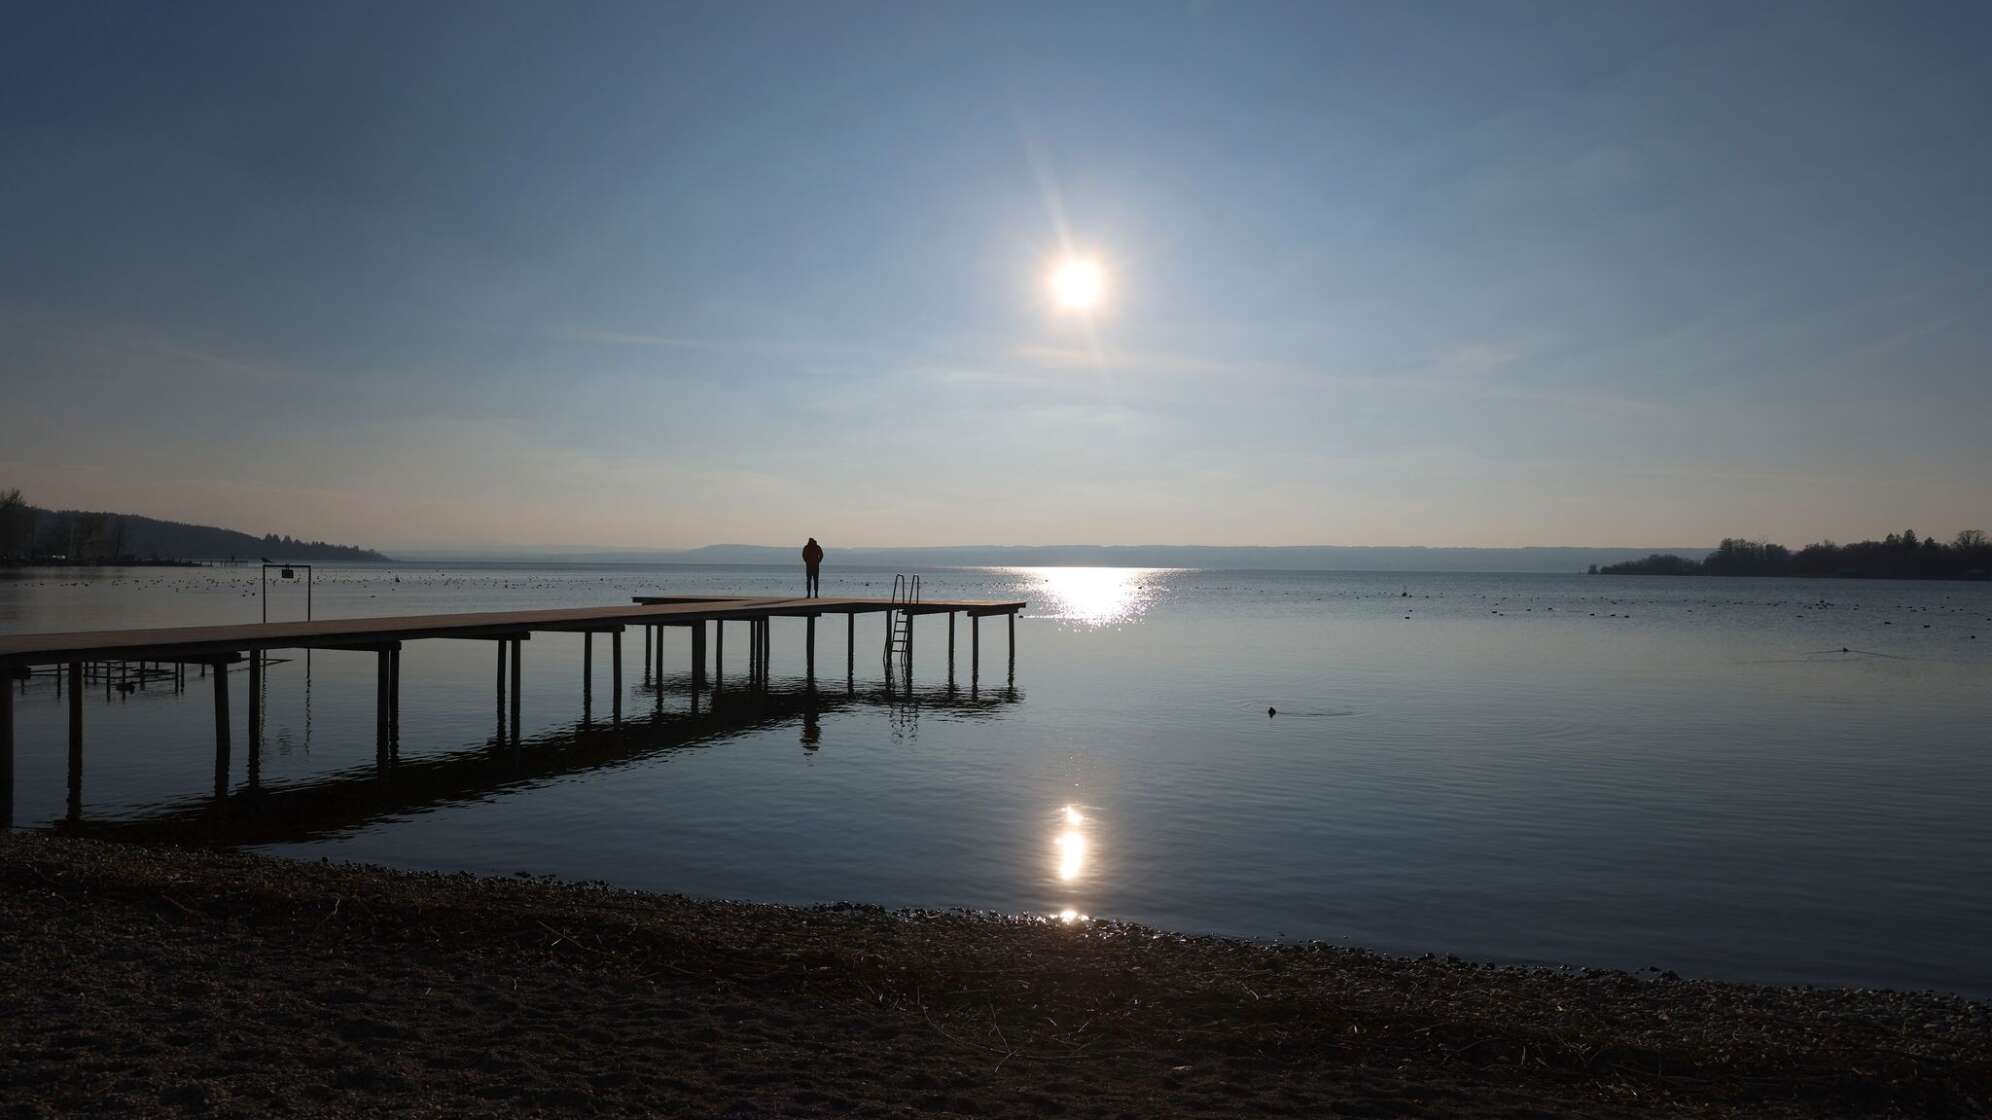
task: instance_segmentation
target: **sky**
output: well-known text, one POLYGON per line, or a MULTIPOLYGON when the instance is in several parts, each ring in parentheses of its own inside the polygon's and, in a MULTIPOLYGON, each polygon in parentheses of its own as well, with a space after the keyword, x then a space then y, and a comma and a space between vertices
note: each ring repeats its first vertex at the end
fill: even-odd
POLYGON ((456 4, 19 4, 0 56, 0 477, 41 506, 107 509, 378 547, 508 546, 688 547, 723 542, 883 545, 1096 543, 1675 546, 1739 535, 1796 543, 1992 526, 1992 65, 1992 8, 1982 4, 1368 3, 456 4), (1047 278, 1071 254, 1099 262, 1105 296, 1085 312, 1057 305, 1047 278))

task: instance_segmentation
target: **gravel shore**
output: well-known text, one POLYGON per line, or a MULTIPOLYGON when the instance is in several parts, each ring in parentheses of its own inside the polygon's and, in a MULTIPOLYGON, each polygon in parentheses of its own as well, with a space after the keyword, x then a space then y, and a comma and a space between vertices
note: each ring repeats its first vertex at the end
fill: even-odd
POLYGON ((1123 1117, 1249 1115, 1397 1117, 1836 1116, 1992 1116, 1992 1007, 1943 995, 1758 987, 1601 972, 1561 972, 1185 937, 1113 922, 1070 923, 844 906, 792 908, 691 900, 583 884, 429 875, 18 834, 0 839, 0 1117, 98 1114, 124 1116, 929 1115, 1123 1117))

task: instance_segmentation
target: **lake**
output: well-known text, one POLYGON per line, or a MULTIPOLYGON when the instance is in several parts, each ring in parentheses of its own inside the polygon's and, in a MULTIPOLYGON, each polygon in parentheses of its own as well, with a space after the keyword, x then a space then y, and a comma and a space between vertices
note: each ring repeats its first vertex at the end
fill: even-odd
MULTIPOLYGON (((521 747, 499 742, 491 642, 426 641, 405 646, 398 755, 384 775, 375 769, 373 655, 333 651, 289 655, 266 673, 265 738, 252 791, 239 691, 229 804, 213 807, 212 699, 205 680, 87 696, 80 821, 66 826, 65 709, 52 676, 37 676, 19 697, 14 825, 141 837, 201 836, 278 854, 417 868, 556 875, 707 896, 799 903, 837 901, 1112 917, 1185 931, 1332 942, 1491 960, 1659 969, 1734 979, 1992 992, 1992 584, 1046 568, 923 571, 928 597, 1026 598, 1012 681, 1001 619, 983 625, 981 678, 970 682, 965 618, 950 688, 945 618, 920 618, 912 689, 882 687, 882 617, 860 618, 848 687, 843 620, 819 622, 817 689, 804 682, 801 620, 774 621, 771 689, 745 690, 746 628, 729 627, 726 688, 691 708, 688 633, 668 631, 663 688, 642 679, 641 631, 624 635, 624 727, 609 727, 607 637, 596 638, 591 705, 584 722, 581 636, 539 633, 524 645, 521 747)), ((801 571, 752 567, 399 565, 315 570, 315 617, 615 604, 641 593, 797 594, 801 571)), ((255 621, 263 608, 256 568, 33 570, 0 574, 0 632, 255 621)), ((831 558, 824 594, 886 594, 893 573, 838 570, 831 558)), ((281 582, 269 594, 272 619, 303 617, 302 587, 281 582)))

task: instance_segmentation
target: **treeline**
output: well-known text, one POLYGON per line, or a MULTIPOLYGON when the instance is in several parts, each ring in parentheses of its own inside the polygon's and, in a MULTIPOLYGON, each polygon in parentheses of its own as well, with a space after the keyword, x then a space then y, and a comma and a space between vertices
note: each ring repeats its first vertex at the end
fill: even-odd
POLYGON ((88 511, 39 509, 27 503, 18 489, 0 491, 0 564, 116 564, 201 559, 259 559, 340 562, 382 561, 388 558, 372 550, 271 534, 261 537, 222 528, 159 520, 138 515, 88 511))
POLYGON ((1992 570, 1992 541, 1982 529, 1961 531, 1952 542, 1944 543, 1933 537, 1920 538, 1912 531, 1844 545, 1829 541, 1807 546, 1795 552, 1782 545, 1737 538, 1723 539, 1718 548, 1699 561, 1673 554, 1653 554, 1643 559, 1591 568, 1593 574, 1825 577, 1888 579, 1985 579, 1992 570))

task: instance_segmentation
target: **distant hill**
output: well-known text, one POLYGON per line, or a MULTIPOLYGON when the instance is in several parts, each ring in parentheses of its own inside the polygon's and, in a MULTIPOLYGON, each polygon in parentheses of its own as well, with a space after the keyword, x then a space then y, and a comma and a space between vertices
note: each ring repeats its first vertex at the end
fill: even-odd
POLYGON ((1779 544, 1727 537, 1701 561, 1677 555, 1655 554, 1638 560, 1600 566, 1595 573, 1605 575, 1828 577, 1889 579, 1983 580, 1992 577, 1992 536, 1977 529, 1962 531, 1948 544, 1907 531, 1884 538, 1844 544, 1821 542, 1793 551, 1779 544))
POLYGON ((133 514, 69 510, 48 510, 25 506, 26 531, 20 538, 31 542, 26 553, 32 559, 111 563, 120 560, 223 560, 230 559, 311 562, 376 562, 390 559, 378 552, 360 547, 299 540, 274 534, 259 537, 230 529, 161 520, 133 514))
MULTIPOLYGON (((1656 551, 1651 548, 1534 547, 1506 548, 1351 546, 1242 547, 1157 545, 956 546, 911 548, 844 547, 827 540, 828 565, 888 569, 957 566, 1106 566, 1270 570, 1525 573, 1582 573, 1590 567, 1637 559, 1656 551)), ((514 557, 567 562, 799 565, 800 541, 793 546, 717 545, 682 551, 588 549, 551 549, 509 554, 514 557)), ((463 554, 434 550, 435 557, 463 558, 463 554)), ((481 559, 500 559, 500 552, 481 553, 481 559)))

